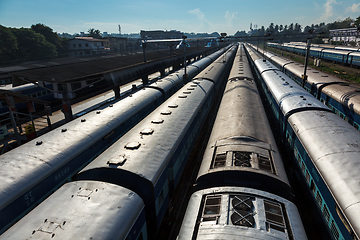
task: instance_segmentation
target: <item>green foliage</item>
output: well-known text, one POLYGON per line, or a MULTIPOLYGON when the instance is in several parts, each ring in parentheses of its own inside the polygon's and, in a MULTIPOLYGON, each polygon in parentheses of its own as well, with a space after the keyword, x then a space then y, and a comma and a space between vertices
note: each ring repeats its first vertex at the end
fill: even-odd
POLYGON ((10 29, 0 25, 0 64, 6 64, 11 62, 15 60, 16 58, 16 52, 18 49, 18 45, 16 37, 14 35, 10 29))
POLYGON ((355 26, 360 27, 360 16, 358 17, 357 17, 354 23, 355 26))
POLYGON ((93 28, 92 28, 88 30, 89 36, 95 38, 102 38, 100 30, 96 30, 93 28))
POLYGON ((48 58, 53 58, 57 57, 57 53, 56 46, 45 39, 44 35, 38 33, 31 29, 27 28, 22 28, 18 29, 14 28, 7 28, 0 25, 0 64, 10 64, 20 62, 43 59, 48 58))
POLYGON ((18 29, 12 29, 13 33, 17 39, 18 43, 17 57, 23 61, 40 59, 43 58, 55 58, 57 55, 56 48, 53 44, 48 42, 42 34, 36 32, 31 29, 23 28, 18 29))
POLYGON ((65 53, 67 49, 67 47, 64 40, 60 38, 57 34, 53 32, 53 29, 43 24, 37 23, 39 24, 33 25, 32 24, 31 29, 38 33, 42 34, 48 42, 54 45, 55 45, 57 52, 61 54, 65 53))

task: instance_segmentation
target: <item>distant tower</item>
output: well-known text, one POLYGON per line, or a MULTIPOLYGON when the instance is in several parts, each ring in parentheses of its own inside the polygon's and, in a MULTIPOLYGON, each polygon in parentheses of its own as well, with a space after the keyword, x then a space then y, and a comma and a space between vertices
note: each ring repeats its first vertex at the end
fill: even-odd
POLYGON ((119 34, 121 37, 121 27, 122 26, 118 25, 119 30, 119 34))
POLYGON ((252 27, 252 23, 250 23, 250 30, 253 31, 252 27))

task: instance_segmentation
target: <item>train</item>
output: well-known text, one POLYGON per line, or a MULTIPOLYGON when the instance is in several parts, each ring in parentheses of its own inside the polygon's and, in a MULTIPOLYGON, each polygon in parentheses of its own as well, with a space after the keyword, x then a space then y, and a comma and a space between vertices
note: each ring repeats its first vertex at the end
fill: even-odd
MULTIPOLYGON (((360 66, 360 52, 356 49, 347 48, 341 47, 331 49, 327 47, 318 46, 310 47, 310 53, 309 51, 310 56, 317 58, 326 60, 358 67, 360 66)), ((270 42, 266 43, 270 47, 272 47, 304 55, 306 54, 306 45, 300 44, 296 44, 286 43, 282 44, 270 42)))
POLYGON ((28 214, 0 236, 0 239, 23 239, 35 237, 39 239, 51 238, 56 239, 76 238, 91 239, 153 239, 166 210, 171 196, 177 185, 191 150, 214 102, 223 88, 235 54, 237 46, 231 46, 229 49, 178 91, 114 143, 78 173, 73 177, 74 181, 65 184, 28 214))
MULTIPOLYGON (((81 169, 112 144, 132 127, 183 86, 184 82, 184 70, 182 69, 152 83, 121 99, 115 100, 68 123, 25 144, 2 155, 0 163, 0 234, 28 212, 63 184, 68 181, 81 169)), ((226 47, 188 66, 187 73, 190 79, 195 76, 229 48, 226 47)))
MULTIPOLYGON (((55 100, 52 90, 53 87, 52 84, 46 84, 45 88, 40 87, 30 83, 15 87, 12 87, 12 84, 8 84, 4 86, 0 86, 0 89, 10 91, 30 97, 50 102, 55 100)), ((6 101, 2 100, 0 102, 0 114, 4 113, 9 111, 6 101)), ((26 102, 22 103, 17 103, 15 104, 17 111, 21 111, 28 108, 27 107, 26 102)))
POLYGON ((329 233, 333 240, 360 239, 360 194, 359 190, 360 176, 360 161, 359 157, 360 149, 360 133, 356 131, 345 121, 334 114, 331 109, 326 106, 313 96, 298 85, 269 61, 260 56, 251 48, 247 46, 247 52, 255 69, 270 109, 276 124, 276 128, 288 154, 293 160, 294 165, 302 174, 303 178, 316 204, 329 233))
MULTIPOLYGON (((304 88, 319 100, 327 106, 334 112, 343 119, 358 130, 360 130, 360 87, 330 75, 308 67, 307 70, 307 80, 305 81, 304 88)), ((300 64, 279 56, 270 52, 265 52, 263 55, 282 71, 301 86, 303 81, 302 76, 304 73, 304 65, 300 64)))
POLYGON ((299 212, 294 202, 294 198, 286 172, 266 115, 243 45, 238 50, 227 83, 210 137, 201 162, 195 185, 195 190, 190 199, 178 236, 178 240, 197 239, 307 239, 299 212))

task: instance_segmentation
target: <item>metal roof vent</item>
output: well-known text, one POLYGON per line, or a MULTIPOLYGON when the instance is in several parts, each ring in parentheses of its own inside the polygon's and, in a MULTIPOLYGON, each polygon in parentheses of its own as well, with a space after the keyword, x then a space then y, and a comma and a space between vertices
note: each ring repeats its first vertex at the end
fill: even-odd
POLYGON ((169 111, 163 111, 162 110, 161 115, 169 115, 173 112, 169 111))
POLYGON ((179 106, 176 104, 171 104, 167 106, 170 108, 177 108, 179 106))
POLYGON ((154 130, 150 128, 147 128, 143 130, 140 132, 142 135, 151 135, 154 131, 154 130))
POLYGON ((191 84, 190 87, 197 87, 199 85, 191 84))
POLYGON ((161 124, 165 121, 162 119, 155 119, 151 121, 151 123, 156 124, 161 124))
POLYGON ((67 130, 68 129, 64 128, 60 131, 62 132, 66 132, 67 130))
POLYGON ((185 95, 179 95, 178 98, 187 98, 187 96, 185 95))
POLYGON ((182 93, 187 94, 191 94, 191 92, 189 91, 185 91, 182 93))
POLYGON ((133 149, 138 149, 141 145, 141 143, 137 142, 130 142, 126 144, 125 147, 126 149, 135 150, 133 149))
POLYGON ((122 156, 116 157, 111 159, 108 161, 107 162, 108 165, 112 165, 123 166, 124 164, 127 160, 126 156, 124 155, 122 156))
POLYGON ((187 88, 187 90, 194 90, 196 88, 187 88))
POLYGON ((328 75, 323 75, 320 77, 328 77, 328 75))

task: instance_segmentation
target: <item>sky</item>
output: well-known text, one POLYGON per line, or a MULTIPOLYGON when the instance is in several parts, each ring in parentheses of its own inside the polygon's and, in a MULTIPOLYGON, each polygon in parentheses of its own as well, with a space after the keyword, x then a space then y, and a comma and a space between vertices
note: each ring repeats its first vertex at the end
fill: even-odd
POLYGON ((317 1, 307 0, 204 0, 187 0, 175 1, 153 0, 149 1, 139 0, 104 0, 4 0, 0 0, 0 24, 6 27, 27 28, 34 24, 41 23, 52 28, 54 32, 75 34, 74 33, 86 32, 91 28, 110 33, 118 33, 118 25, 121 26, 122 33, 138 33, 142 30, 177 30, 183 32, 205 33, 222 32, 232 35, 239 31, 249 31, 251 22, 253 26, 268 28, 270 23, 286 25, 299 23, 303 28, 307 25, 315 24, 323 22, 328 23, 338 20, 343 20, 348 17, 354 19, 360 16, 360 0, 321 0, 317 1))

